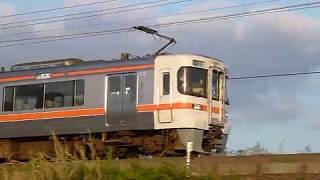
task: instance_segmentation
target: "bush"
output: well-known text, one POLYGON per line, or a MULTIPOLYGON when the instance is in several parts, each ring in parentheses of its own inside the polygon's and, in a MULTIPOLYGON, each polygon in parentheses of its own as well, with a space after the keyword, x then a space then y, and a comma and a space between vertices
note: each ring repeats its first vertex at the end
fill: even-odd
MULTIPOLYGON (((0 166, 0 179, 7 180, 49 180, 88 180, 95 179, 102 180, 106 179, 119 180, 139 180, 143 179, 154 180, 174 180, 187 179, 185 170, 181 167, 176 167, 169 164, 164 164, 152 167, 145 167, 138 164, 130 164, 127 166, 122 166, 114 162, 117 160, 90 160, 92 161, 84 160, 70 160, 70 158, 64 158, 54 159, 53 161, 49 161, 42 156, 35 158, 26 164, 6 165, 0 166)), ((192 175, 188 179, 213 179, 208 176, 192 175)))
MULTIPOLYGON (((121 165, 121 163, 117 163, 117 160, 112 160, 112 151, 110 148, 106 153, 104 160, 99 159, 92 153, 91 154, 93 160, 87 160, 87 157, 68 154, 61 145, 57 138, 53 136, 55 155, 55 157, 50 157, 44 154, 40 154, 34 157, 28 162, 24 164, 0 165, 0 180, 97 180, 139 180, 143 179, 152 180, 167 180, 196 179, 217 179, 212 177, 192 174, 186 177, 187 173, 184 167, 182 166, 177 167, 170 164, 163 164, 155 166, 143 166, 136 163, 121 165)), ((91 148, 89 152, 96 152, 91 148)))

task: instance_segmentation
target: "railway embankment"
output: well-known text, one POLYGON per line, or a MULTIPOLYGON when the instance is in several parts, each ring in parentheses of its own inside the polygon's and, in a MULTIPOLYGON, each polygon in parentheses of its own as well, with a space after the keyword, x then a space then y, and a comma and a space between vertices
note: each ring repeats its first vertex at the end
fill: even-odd
POLYGON ((137 159, 105 160, 81 160, 66 156, 60 157, 49 161, 45 159, 47 157, 37 158, 25 163, 12 163, 0 165, 0 179, 80 179, 160 179, 187 179, 186 175, 191 179, 313 179, 320 179, 320 154, 294 154, 290 155, 268 155, 246 156, 205 156, 192 158, 190 169, 186 169, 186 162, 185 158, 153 158, 149 157, 137 159))
MULTIPOLYGON (((190 169, 193 172, 204 174, 229 175, 260 175, 303 174, 310 174, 319 175, 320 180, 320 154, 285 154, 283 155, 265 155, 243 156, 206 156, 194 158, 191 161, 191 165, 190 169)), ((164 163, 172 164, 176 166, 185 166, 185 158, 163 158, 161 159, 138 159, 126 161, 120 163, 138 163, 142 165, 148 166, 152 165, 156 166, 160 164, 166 164, 164 163)))

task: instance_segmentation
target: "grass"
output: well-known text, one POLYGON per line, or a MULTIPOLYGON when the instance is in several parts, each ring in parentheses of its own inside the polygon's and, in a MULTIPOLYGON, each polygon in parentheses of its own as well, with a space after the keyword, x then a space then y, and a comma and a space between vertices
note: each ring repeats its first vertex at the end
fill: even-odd
MULTIPOLYGON (((237 161, 224 162, 225 165, 231 164, 224 168, 225 173, 219 171, 213 166, 204 172, 200 163, 192 168, 190 172, 187 172, 183 162, 177 162, 173 159, 170 159, 173 164, 169 164, 168 162, 160 164, 158 160, 152 161, 136 161, 131 159, 118 161, 113 159, 113 150, 110 148, 103 153, 99 152, 103 157, 98 158, 94 146, 94 139, 89 136, 88 143, 87 152, 80 151, 75 154, 70 154, 70 151, 61 144, 57 138, 53 137, 55 155, 53 157, 43 154, 39 154, 35 156, 27 163, 7 164, 0 164, 0 180, 63 180, 89 180, 93 179, 102 180, 106 179, 117 180, 138 180, 142 179, 153 180, 197 179, 202 180, 223 180, 256 179, 271 179, 275 177, 282 177, 285 179, 314 179, 313 174, 307 175, 306 173, 310 167, 306 164, 302 164, 301 169, 293 178, 293 174, 261 174, 261 162, 256 162, 257 159, 249 161, 243 161, 233 164, 237 161), (252 174, 242 175, 237 171, 250 170, 250 168, 256 168, 256 172, 252 174), (249 169, 237 168, 239 166, 245 166, 253 163, 257 166, 253 167, 249 166, 249 169), (216 173, 225 174, 217 177, 216 173), (150 162, 155 162, 155 164, 150 164, 150 162), (209 174, 199 174, 205 172, 209 174)), ((283 156, 280 162, 276 161, 275 166, 283 161, 283 156)), ((270 164, 271 161, 266 161, 267 165, 270 164)), ((79 148, 83 150, 85 148, 79 148)))
POLYGON ((178 167, 167 163, 155 166, 148 166, 135 163, 127 163, 124 165, 120 163, 117 163, 117 160, 112 160, 112 151, 108 150, 105 157, 101 159, 94 157, 94 150, 90 148, 92 153, 88 156, 93 160, 87 160, 87 158, 82 156, 77 156, 66 153, 57 138, 53 138, 55 153, 56 154, 54 158, 49 157, 43 153, 33 157, 29 162, 22 164, 19 163, 13 164, 0 165, 0 180, 94 180, 110 180, 141 180, 145 179, 150 180, 167 180, 196 179, 202 180, 221 179, 214 176, 194 174, 190 174, 186 172, 184 166, 182 165, 178 167))
POLYGON ((69 158, 61 159, 56 159, 50 162, 40 157, 38 157, 25 164, 5 165, 0 166, 0 179, 7 180, 72 180, 87 180, 96 179, 101 180, 105 179, 120 180, 128 180, 126 179, 135 180, 147 179, 154 180, 169 180, 192 179, 202 179, 204 180, 215 179, 214 177, 199 175, 191 175, 187 179, 185 169, 168 164, 164 164, 154 167, 147 167, 136 164, 130 164, 127 166, 120 166, 114 162, 116 160, 70 160, 69 158))

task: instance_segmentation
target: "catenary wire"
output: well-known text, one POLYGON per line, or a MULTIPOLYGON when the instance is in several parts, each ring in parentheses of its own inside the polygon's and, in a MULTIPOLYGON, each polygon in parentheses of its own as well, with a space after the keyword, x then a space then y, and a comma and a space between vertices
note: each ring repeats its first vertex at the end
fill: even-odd
POLYGON ((113 8, 103 9, 104 10, 91 11, 83 12, 72 14, 42 18, 30 20, 21 21, 17 22, 5 23, 0 24, 0 29, 4 30, 5 29, 19 28, 23 27, 36 25, 43 24, 68 21, 95 17, 121 13, 134 11, 153 8, 183 3, 192 1, 194 0, 182 0, 176 1, 160 4, 142 7, 136 7, 139 6, 153 4, 161 2, 170 1, 168 0, 157 0, 155 1, 150 1, 142 3, 138 3, 125 6, 121 6, 113 8), (94 14, 84 16, 65 18, 63 17, 80 15, 92 13, 97 12, 101 12, 113 10, 118 10, 116 9, 124 9, 123 10, 107 12, 106 13, 94 14), (39 21, 42 20, 49 20, 51 21, 39 22, 31 23, 27 24, 23 24, 29 22, 39 21), (61 19, 51 20, 49 19, 54 19, 57 18, 63 18, 65 19, 61 19), (126 9, 123 8, 128 8, 131 7, 135 7, 130 9, 126 9), (22 25, 14 25, 16 24, 20 24, 22 25))
POLYGON ((235 77, 231 77, 228 79, 233 80, 242 80, 255 79, 268 78, 283 77, 292 76, 309 75, 316 74, 320 74, 320 71, 312 71, 310 72, 299 72, 291 73, 275 74, 261 75, 245 76, 235 77))
MULTIPOLYGON (((120 23, 127 22, 140 21, 156 19, 171 17, 183 15, 187 15, 194 14, 210 12, 221 10, 232 9, 237 8, 250 6, 254 5, 258 5, 267 3, 283 1, 281 0, 265 0, 267 1, 262 1, 250 3, 241 4, 237 5, 227 6, 220 7, 208 9, 193 11, 189 11, 178 13, 174 13, 166 15, 150 17, 146 18, 141 18, 129 19, 121 21, 117 21, 107 22, 109 23, 104 25, 108 25, 114 23, 120 23)), ((93 24, 76 26, 65 28, 56 28, 44 30, 33 31, 23 32, 19 32, 15 33, 5 34, 5 36, 24 35, 29 34, 46 32, 50 32, 62 30, 68 29, 66 30, 75 29, 79 29, 91 27, 96 26, 101 26, 101 23, 97 24, 97 23, 93 24)))
MULTIPOLYGON (((306 9, 315 8, 316 8, 320 7, 320 5, 318 6, 310 6, 310 3, 304 3, 306 4, 301 4, 282 7, 268 9, 256 11, 248 12, 233 14, 222 16, 217 16, 209 18, 194 19, 192 20, 180 21, 167 23, 157 24, 149 26, 147 27, 167 27, 171 26, 189 24, 193 22, 198 23, 210 21, 225 19, 232 19, 241 17, 254 16, 264 14, 276 13, 281 12, 306 9), (307 7, 302 7, 305 6, 307 7)), ((75 38, 80 38, 77 36, 82 36, 83 35, 87 37, 94 36, 105 35, 102 33, 109 33, 107 34, 117 33, 118 30, 122 32, 124 30, 128 31, 132 29, 130 28, 121 28, 123 29, 103 30, 105 31, 88 32, 84 33, 72 34, 56 36, 52 36, 42 37, 42 39, 48 39, 50 40, 44 40, 40 42, 39 41, 22 43, 18 44, 12 44, 1 46, 0 47, 1 48, 17 46, 32 44, 36 44, 38 43, 55 41, 66 40, 62 37, 69 37, 66 39, 72 39, 72 36, 76 36, 75 38), (59 39, 49 39, 50 38, 61 38, 59 39)), ((320 2, 317 2, 317 4, 320 4, 320 2)), ((314 5, 315 3, 316 2, 312 3, 314 5)), ((36 39, 39 40, 39 38, 36 39)))
POLYGON ((46 20, 58 18, 63 18, 71 16, 76 16, 81 15, 94 13, 107 11, 121 9, 138 6, 149 4, 157 3, 159 2, 170 1, 168 0, 156 0, 154 1, 150 1, 146 2, 138 3, 122 6, 115 7, 104 9, 88 11, 81 12, 69 14, 63 15, 59 15, 42 18, 27 20, 13 22, 5 23, 0 24, 2 26, 15 24, 19 24, 23 23, 39 21, 44 20, 46 20))
POLYGON ((0 48, 12 47, 16 46, 20 46, 34 44, 38 44, 48 42, 52 42, 64 40, 69 40, 74 39, 85 38, 99 36, 114 34, 125 33, 129 31, 131 31, 131 29, 126 28, 121 30, 121 29, 106 31, 93 34, 83 34, 75 36, 60 38, 55 39, 45 40, 30 42, 16 44, 0 46, 0 48))
POLYGON ((251 11, 238 13, 226 15, 211 17, 210 17, 195 19, 180 21, 171 22, 167 23, 162 23, 148 26, 151 27, 164 27, 176 25, 183 25, 193 23, 200 23, 210 21, 228 19, 238 18, 243 17, 260 15, 265 14, 275 13, 282 12, 300 10, 320 7, 320 1, 317 1, 317 2, 298 4, 280 7, 273 8, 261 10, 251 11))
POLYGON ((124 29, 105 30, 99 31, 95 31, 80 33, 66 34, 50 36, 38 37, 32 38, 16 39, 12 40, 0 41, 0 45, 1 43, 5 43, 18 42, 25 41, 40 40, 44 39, 57 38, 69 37, 76 36, 88 35, 101 34, 108 32, 107 33, 111 32, 115 32, 125 30, 129 31, 132 28, 122 28, 124 29))
POLYGON ((34 14, 48 12, 62 10, 76 8, 81 7, 94 5, 106 3, 115 1, 119 1, 117 0, 104 0, 106 1, 101 1, 89 3, 75 5, 62 7, 58 7, 49 9, 45 9, 34 11, 25 12, 14 14, 7 15, 1 16, 0 15, 0 19, 3 18, 13 17, 18 16, 22 16, 30 14, 34 14))
MULTIPOLYGON (((151 25, 148 27, 163 27, 167 26, 178 25, 188 23, 195 23, 212 20, 216 20, 230 18, 235 18, 239 16, 250 15, 256 15, 255 13, 260 12, 258 13, 267 12, 272 12, 277 9, 280 10, 289 10, 287 9, 293 7, 295 8, 300 7, 306 5, 304 4, 300 4, 298 5, 294 5, 283 7, 273 8, 271 9, 248 12, 239 13, 235 14, 231 14, 222 16, 218 16, 207 18, 203 18, 184 21, 180 21, 151 25)), ((67 34, 61 35, 47 36, 32 38, 28 38, 16 39, 0 41, 0 43, 8 43, 25 41, 38 40, 54 38, 60 38, 73 36, 77 36, 94 34, 98 34, 111 31, 118 30, 116 29, 112 30, 108 30, 96 31, 81 33, 67 34)), ((310 2, 305 4, 310 5, 310 2)), ((131 28, 125 28, 128 30, 131 28)), ((317 3, 320 4, 320 2, 317 3)))
MULTIPOLYGON (((275 8, 263 10, 248 12, 233 14, 221 16, 217 16, 208 18, 204 18, 189 20, 172 22, 159 24, 151 25, 148 27, 161 27, 191 23, 196 23, 200 22, 216 20, 230 18, 235 18, 245 16, 253 15, 257 15, 261 13, 268 13, 273 12, 276 10, 285 10, 287 11, 292 9, 288 9, 293 7, 298 8, 302 6, 309 5, 311 4, 314 5, 314 3, 308 3, 304 4, 301 4, 288 6, 275 8)), ((115 31, 118 29, 113 29, 115 30, 107 30, 88 32, 82 33, 68 34, 51 36, 47 36, 34 38, 14 39, 12 40, 0 41, 0 43, 7 43, 24 41, 37 40, 53 38, 60 38, 74 36, 86 35, 93 34, 97 34, 111 31, 115 31)), ((310 7, 301 7, 304 8, 312 8, 310 7)), ((320 4, 320 1, 316 3, 320 4)), ((128 30, 131 28, 125 28, 128 30)))

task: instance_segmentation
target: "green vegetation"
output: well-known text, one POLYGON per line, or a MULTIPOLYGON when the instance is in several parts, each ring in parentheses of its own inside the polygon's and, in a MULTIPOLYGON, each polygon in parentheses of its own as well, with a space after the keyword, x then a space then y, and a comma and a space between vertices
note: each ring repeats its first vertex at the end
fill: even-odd
POLYGON ((47 160, 43 156, 35 158, 31 161, 25 164, 5 165, 0 165, 0 179, 7 180, 45 180, 76 180, 107 179, 122 180, 129 179, 133 180, 148 179, 153 180, 198 179, 216 179, 212 177, 196 175, 192 175, 188 178, 186 178, 186 173, 184 169, 168 164, 164 164, 154 167, 147 167, 136 164, 119 165, 115 160, 72 160, 68 157, 64 158, 58 158, 51 162, 47 160))
POLYGON ((77 155, 73 155, 67 152, 66 150, 55 136, 53 136, 54 149, 55 153, 55 157, 50 157, 44 154, 39 154, 33 157, 29 162, 23 163, 12 163, 0 164, 0 180, 97 180, 144 180, 179 180, 183 179, 198 180, 217 180, 232 179, 237 180, 239 177, 230 175, 222 177, 215 176, 214 174, 200 174, 196 172, 187 172, 184 164, 175 165, 167 163, 153 164, 145 164, 147 163, 139 164, 132 159, 124 160, 116 160, 112 158, 113 154, 111 148, 107 150, 103 158, 98 158, 93 144, 94 144, 93 140, 89 137, 88 152, 82 152, 77 155))
POLYGON ((55 153, 55 157, 53 158, 43 154, 40 154, 34 157, 30 161, 26 163, 4 164, 0 165, 0 180, 94 180, 110 180, 128 180, 126 179, 135 180, 147 179, 154 180, 166 180, 195 179, 215 179, 215 178, 207 176, 191 174, 188 178, 186 177, 187 173, 183 165, 178 167, 165 163, 155 166, 142 165, 135 163, 131 163, 123 161, 112 160, 112 152, 110 148, 106 153, 104 159, 98 159, 95 155, 95 151, 93 145, 89 143, 90 151, 89 158, 95 160, 87 160, 87 157, 81 155, 72 155, 65 152, 63 147, 57 139, 58 138, 53 137, 55 153))

